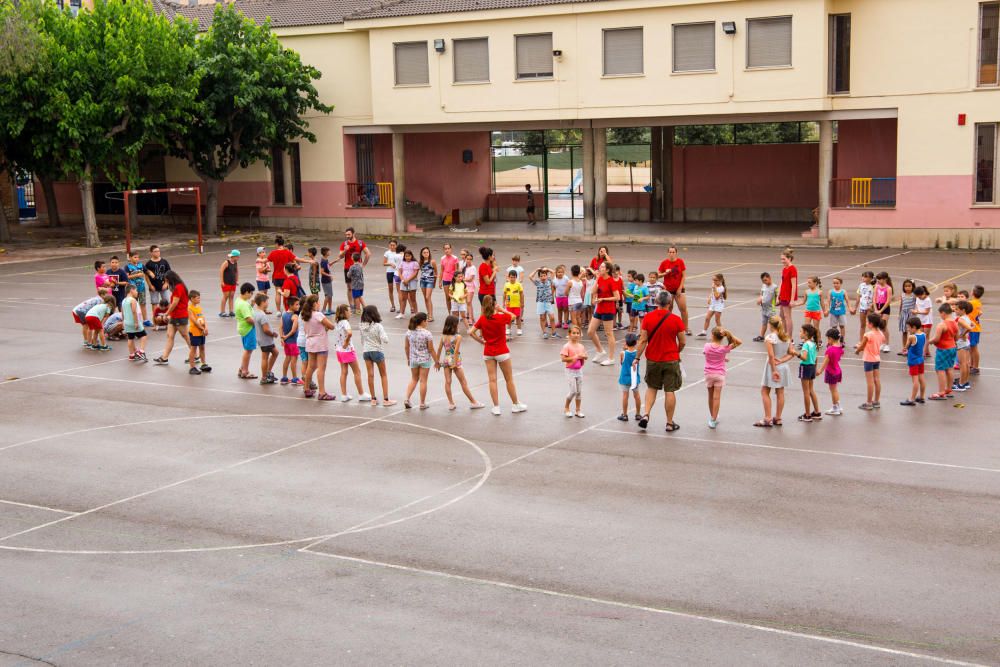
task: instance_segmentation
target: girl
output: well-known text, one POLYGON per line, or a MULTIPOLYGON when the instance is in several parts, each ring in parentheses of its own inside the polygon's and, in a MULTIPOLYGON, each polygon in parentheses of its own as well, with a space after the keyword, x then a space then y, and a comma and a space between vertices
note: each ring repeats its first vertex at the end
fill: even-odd
POLYGON ((896 355, 901 356, 907 356, 907 342, 909 338, 909 334, 907 330, 907 323, 911 316, 913 316, 916 305, 915 282, 911 279, 907 278, 902 282, 900 299, 899 330, 901 334, 901 351, 896 355))
POLYGON ((822 290, 821 279, 817 276, 810 276, 807 280, 807 287, 803 299, 795 304, 798 305, 805 305, 805 310, 804 317, 807 324, 811 325, 817 333, 817 343, 818 341, 818 333, 822 318, 827 306, 824 302, 822 290))
POLYGON ((590 289, 595 312, 588 326, 588 334, 597 351, 593 361, 604 366, 614 366, 615 347, 616 343, 613 327, 617 304, 621 295, 615 287, 615 280, 611 276, 614 267, 610 262, 606 262, 600 266, 599 275, 590 289), (609 349, 606 353, 598 335, 598 327, 603 327, 609 349))
POLYGON ((401 260, 401 255, 397 252, 398 244, 397 240, 391 239, 385 252, 383 258, 383 263, 387 285, 390 304, 390 312, 396 312, 396 303, 395 299, 398 281, 396 274, 396 267, 401 260))
POLYGON ((957 298, 957 293, 958 289, 956 283, 949 283, 942 286, 943 296, 937 298, 935 301, 938 304, 948 303, 950 306, 957 298))
MULTIPOLYGON (((878 313, 883 319, 883 325, 882 330, 884 330, 891 312, 891 304, 893 296, 893 285, 888 273, 883 271, 877 274, 873 300, 874 312, 878 313)), ((883 352, 890 352, 891 349, 886 338, 880 349, 883 352)))
POLYGON ((449 286, 445 288, 446 292, 449 296, 448 301, 450 305, 451 312, 461 321, 465 322, 467 328, 471 326, 471 322, 468 316, 468 309, 466 299, 467 294, 466 285, 462 276, 456 274, 456 277, 449 286))
POLYGON ((839 328, 840 335, 838 339, 843 343, 846 335, 846 315, 850 305, 846 292, 843 288, 842 278, 838 277, 832 280, 833 288, 829 291, 827 305, 829 317, 829 326, 839 328))
POLYGON ((396 319, 403 319, 408 304, 412 313, 416 314, 416 291, 418 287, 419 264, 414 258, 413 252, 408 249, 403 251, 402 258, 397 270, 400 277, 400 306, 396 319))
POLYGON ((271 267, 264 247, 258 247, 255 262, 255 274, 257 291, 262 292, 268 292, 271 286, 270 277, 271 267))
POLYGON ((584 278, 583 282, 584 288, 583 314, 581 326, 585 323, 589 323, 593 316, 593 299, 591 289, 596 276, 590 268, 584 270, 584 278))
POLYGON ((478 289, 478 272, 472 255, 468 250, 463 250, 462 253, 464 258, 465 264, 463 275, 466 288, 467 322, 469 327, 471 327, 474 319, 474 302, 478 289))
POLYGON ((553 280, 555 291, 555 301, 557 312, 557 327, 564 329, 568 329, 570 321, 569 310, 569 292, 570 280, 566 274, 566 266, 561 264, 555 268, 555 277, 553 280))
MULTIPOLYGON (((921 285, 916 287, 914 291, 915 299, 913 314, 919 318, 921 323, 921 329, 925 335, 925 339, 929 339, 933 323, 933 303, 930 297, 927 288, 921 285)), ((924 354, 925 358, 930 358, 929 345, 924 345, 924 354)))
POLYGON ((426 246, 420 249, 419 268, 419 286, 424 298, 425 306, 428 317, 427 322, 433 322, 433 292, 438 280, 438 266, 436 260, 433 260, 430 248, 426 246))
POLYGON ((819 343, 819 336, 817 328, 811 324, 806 324, 801 327, 800 338, 803 342, 797 356, 801 361, 799 368, 799 376, 803 392, 804 412, 797 420, 803 422, 809 422, 822 419, 822 414, 819 408, 818 399, 814 387, 814 382, 817 372, 816 360, 819 343))
POLYGON ((357 360, 356 351, 351 341, 353 334, 350 322, 351 307, 346 304, 341 304, 336 308, 335 317, 336 322, 334 331, 336 356, 341 368, 340 380, 341 394, 341 402, 349 402, 352 398, 347 391, 348 369, 353 372, 359 402, 367 402, 372 400, 372 396, 363 392, 359 364, 357 360))
POLYGON ((513 320, 513 316, 502 308, 497 311, 493 296, 487 296, 482 303, 483 312, 469 333, 472 338, 484 346, 483 356, 488 372, 490 396, 493 404, 492 413, 498 417, 501 413, 497 380, 497 372, 498 366, 504 377, 507 391, 513 403, 511 413, 526 412, 527 406, 519 402, 513 376, 511 359, 506 339, 506 329, 513 320))
POLYGON ((319 297, 315 295, 308 295, 302 304, 300 312, 300 325, 305 334, 305 347, 307 358, 303 381, 304 397, 308 399, 314 396, 321 401, 335 401, 336 397, 327 393, 325 389, 325 374, 327 366, 329 346, 327 331, 334 329, 334 324, 319 310, 319 297), (316 377, 316 383, 318 394, 312 388, 312 381, 314 373, 316 377))
POLYGON ((824 381, 828 386, 831 394, 832 407, 825 413, 834 416, 842 416, 842 411, 839 399, 839 385, 842 380, 842 370, 840 364, 844 351, 839 329, 832 327, 826 333, 827 341, 826 352, 822 363, 816 374, 823 373, 824 381))
POLYGON ((188 330, 188 317, 189 295, 185 284, 177 273, 171 270, 164 276, 170 292, 170 303, 165 314, 168 322, 165 346, 160 356, 153 361, 158 364, 167 364, 169 356, 174 345, 175 334, 179 333, 189 349, 189 360, 191 367, 194 367, 193 357, 190 353, 190 346, 188 330))
POLYGON ((299 327, 299 318, 298 313, 301 306, 300 300, 296 297, 291 297, 289 301, 289 308, 281 316, 281 335, 284 357, 280 385, 286 385, 291 384, 295 386, 300 386, 304 383, 298 376, 298 359, 300 352, 297 342, 299 327), (288 375, 291 368, 291 376, 288 375))
POLYGON ((586 417, 581 409, 582 397, 582 370, 588 355, 585 348, 581 343, 582 331, 580 327, 572 324, 568 334, 569 339, 560 352, 561 359, 564 364, 569 387, 569 391, 565 400, 564 413, 567 418, 575 416, 579 418, 586 417), (571 408, 571 404, 575 400, 575 413, 571 408))
POLYGON ((397 404, 395 400, 389 400, 386 365, 385 360, 385 346, 389 343, 389 339, 381 321, 380 313, 375 305, 368 305, 362 311, 360 328, 363 346, 363 359, 366 365, 369 393, 372 406, 378 405, 378 401, 374 398, 375 392, 374 371, 376 366, 379 372, 383 396, 382 406, 387 407, 397 404))
POLYGON ((405 338, 404 349, 411 371, 411 379, 407 388, 404 405, 408 409, 412 408, 411 397, 419 382, 420 390, 420 409, 426 409, 430 406, 426 402, 427 386, 429 371, 433 365, 439 363, 438 355, 433 345, 433 336, 426 328, 427 316, 424 312, 418 312, 410 318, 405 338))
POLYGON ((716 325, 711 332, 711 341, 705 344, 703 351, 705 358, 704 373, 708 396, 709 415, 708 426, 713 429, 717 427, 721 401, 721 396, 726 377, 726 363, 728 353, 741 345, 742 341, 731 332, 716 325))
POLYGON ((867 324, 867 316, 873 305, 873 291, 874 273, 869 270, 862 273, 860 282, 857 291, 858 298, 854 308, 851 310, 851 314, 858 313, 860 327, 859 338, 863 337, 865 333, 867 324))
POLYGON ((778 295, 779 316, 782 318, 786 333, 792 331, 793 324, 792 319, 793 303, 798 300, 798 292, 799 284, 797 268, 794 264, 794 250, 787 246, 782 253, 780 258, 783 265, 778 295))
POLYGON ((854 350, 856 354, 863 354, 864 369, 866 380, 866 402, 858 407, 863 410, 871 410, 880 408, 880 395, 881 391, 880 372, 880 361, 879 352, 886 339, 883 332, 884 322, 882 315, 877 312, 869 312, 867 318, 867 330, 854 350))
POLYGON ((585 284, 581 276, 582 271, 580 265, 573 265, 570 270, 571 276, 567 290, 567 302, 571 323, 582 327, 582 317, 584 306, 584 291, 585 284))
POLYGON ((764 412, 764 418, 754 423, 755 427, 769 427, 782 425, 781 415, 784 407, 784 393, 790 380, 787 362, 795 356, 791 349, 790 338, 784 328, 784 321, 779 315, 768 319, 768 332, 765 336, 765 343, 767 354, 762 380, 761 393, 764 412), (776 408, 772 420, 772 403, 770 393, 771 388, 775 390, 776 408))
POLYGON ((440 361, 436 368, 444 370, 445 392, 449 405, 449 410, 455 410, 456 406, 452 396, 452 375, 458 379, 461 389, 470 402, 470 409, 479 409, 486 406, 477 401, 470 390, 462 365, 461 350, 462 337, 458 332, 459 317, 454 316, 448 316, 445 321, 437 353, 437 357, 440 361))
POLYGON ((716 327, 721 329, 721 316, 725 306, 726 288, 724 276, 721 274, 715 274, 712 278, 712 286, 707 300, 708 306, 708 311, 706 314, 703 329, 698 335, 698 337, 706 337, 708 333, 708 327, 714 314, 716 321, 716 327))

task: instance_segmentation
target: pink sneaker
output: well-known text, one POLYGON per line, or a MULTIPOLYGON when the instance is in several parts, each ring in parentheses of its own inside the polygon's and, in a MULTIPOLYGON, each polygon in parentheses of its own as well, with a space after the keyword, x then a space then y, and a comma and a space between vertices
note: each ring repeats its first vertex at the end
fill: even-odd
POLYGON ((291 385, 297 386, 301 386, 305 383, 299 378, 292 378, 290 382, 291 385))

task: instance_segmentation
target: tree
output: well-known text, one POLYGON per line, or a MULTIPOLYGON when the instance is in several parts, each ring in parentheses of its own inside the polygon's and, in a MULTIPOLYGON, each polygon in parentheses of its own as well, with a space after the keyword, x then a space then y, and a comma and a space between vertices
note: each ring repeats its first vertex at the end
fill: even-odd
POLYGON ((312 82, 322 77, 318 69, 302 63, 298 53, 283 47, 271 31, 269 20, 259 26, 232 6, 224 3, 216 5, 212 25, 198 41, 196 65, 200 86, 190 122, 171 135, 170 153, 186 160, 206 186, 206 229, 209 234, 217 232, 218 194, 220 184, 238 167, 245 168, 259 160, 270 164, 272 149, 286 149, 290 142, 300 138, 315 143, 316 139, 303 116, 312 110, 328 114, 333 108, 322 103, 312 82))
POLYGON ((609 144, 625 145, 636 144, 643 144, 651 142, 651 131, 649 127, 623 127, 621 128, 611 128, 608 132, 608 138, 609 144))

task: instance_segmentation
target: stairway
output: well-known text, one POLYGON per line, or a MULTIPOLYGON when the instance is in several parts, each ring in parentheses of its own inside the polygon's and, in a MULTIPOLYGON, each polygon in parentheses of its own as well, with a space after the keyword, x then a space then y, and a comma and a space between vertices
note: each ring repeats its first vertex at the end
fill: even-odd
POLYGON ((416 233, 421 233, 433 229, 444 229, 443 216, 429 209, 419 202, 415 202, 407 200, 404 211, 407 227, 407 232, 416 233))

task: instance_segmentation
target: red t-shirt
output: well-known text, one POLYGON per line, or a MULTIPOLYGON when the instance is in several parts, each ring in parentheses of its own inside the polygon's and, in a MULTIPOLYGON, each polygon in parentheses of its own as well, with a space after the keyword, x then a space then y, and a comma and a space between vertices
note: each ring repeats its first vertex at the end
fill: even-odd
POLYGON ((601 264, 605 261, 602 257, 597 256, 592 259, 590 264, 590 268, 596 272, 599 268, 601 264))
MULTIPOLYGON (((597 280, 597 298, 606 299, 613 297, 616 289, 615 283, 615 279, 608 277, 599 277, 597 280)), ((595 302, 595 313, 606 314, 616 312, 616 303, 613 299, 608 301, 595 302)))
POLYGON ((355 240, 351 242, 344 241, 340 246, 340 250, 343 254, 344 260, 344 267, 345 271, 351 267, 354 263, 353 254, 358 253, 362 253, 364 248, 366 247, 365 243, 355 238, 355 240))
POLYGON ((294 261, 295 257, 294 253, 284 248, 278 248, 270 252, 267 258, 273 265, 273 279, 283 280, 286 276, 285 268, 286 264, 294 261))
POLYGON ((783 268, 781 278, 781 282, 779 290, 778 300, 788 302, 797 300, 798 294, 798 276, 797 269, 793 264, 783 268), (796 280, 796 289, 794 295, 792 292, 792 286, 791 282, 793 278, 796 280))
POLYGON ((622 278, 613 278, 614 290, 619 293, 619 301, 624 301, 624 283, 622 278))
POLYGON ((473 326, 481 332, 485 343, 483 352, 483 356, 497 356, 509 353, 509 349, 506 340, 506 327, 514 320, 511 315, 503 313, 495 313, 492 317, 486 318, 481 316, 473 326))
POLYGON ((647 314, 642 322, 642 328, 647 334, 647 346, 645 350, 645 355, 648 361, 659 362, 680 361, 677 338, 678 334, 684 331, 683 320, 677 315, 663 309, 657 309, 647 314), (653 330, 665 316, 667 320, 656 330, 655 335, 649 338, 653 330))
POLYGON ((664 289, 675 294, 680 288, 683 275, 686 270, 686 266, 683 260, 679 258, 675 260, 666 259, 661 262, 658 269, 658 273, 663 274, 661 277, 664 289))
POLYGON ((480 264, 478 271, 479 279, 479 293, 486 295, 495 295, 495 286, 496 276, 494 275, 492 280, 488 280, 488 275, 494 271, 488 263, 484 262, 480 264))
POLYGON ((172 319, 183 319, 189 317, 188 308, 189 299, 186 287, 182 284, 178 284, 171 292, 171 301, 178 298, 178 303, 169 316, 172 319))

